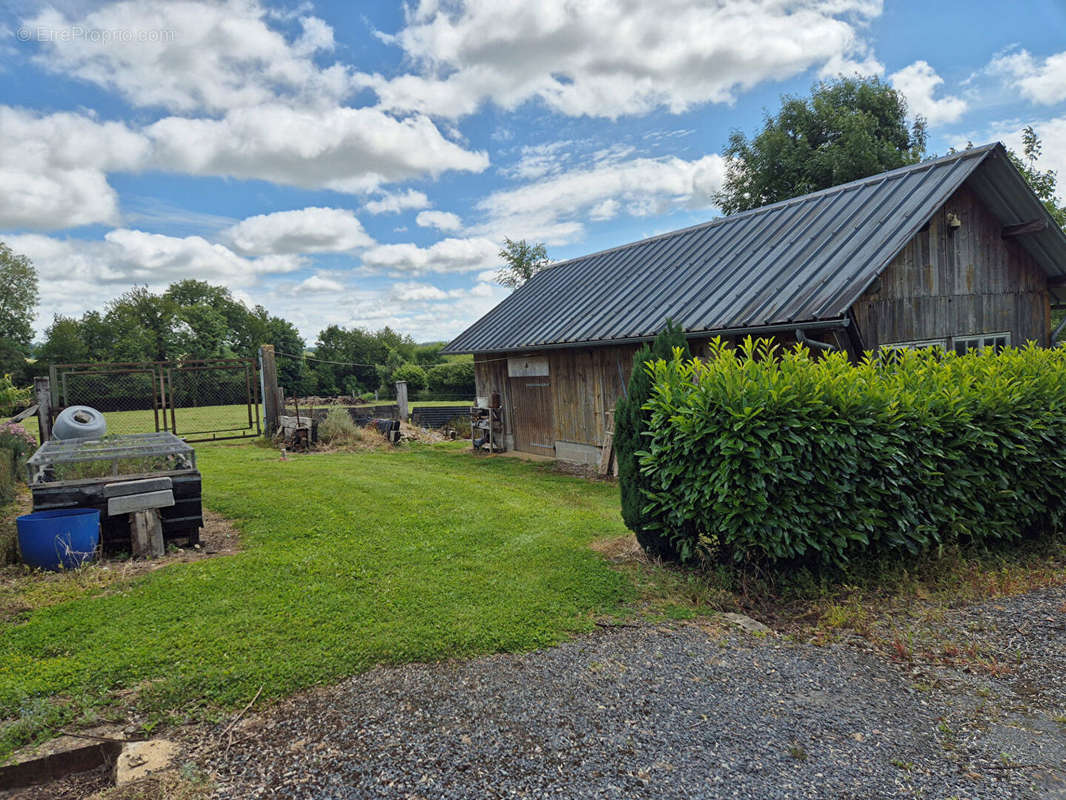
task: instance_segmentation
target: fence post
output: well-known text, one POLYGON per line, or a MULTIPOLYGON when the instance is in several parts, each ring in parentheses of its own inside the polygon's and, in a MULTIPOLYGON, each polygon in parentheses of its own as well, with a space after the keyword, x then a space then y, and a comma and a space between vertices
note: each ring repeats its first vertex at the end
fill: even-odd
POLYGON ((273 345, 262 345, 259 352, 260 358, 261 377, 263 385, 264 424, 265 428, 264 433, 269 437, 273 437, 280 424, 280 411, 278 407, 278 395, 277 372, 275 357, 275 349, 273 345))
POLYGON ((51 416, 52 398, 50 381, 47 376, 34 377, 34 393, 38 408, 38 419, 40 440, 42 444, 51 438, 51 416))
POLYGON ((407 381, 397 381, 395 384, 398 409, 400 420, 404 422, 408 421, 408 406, 407 381))

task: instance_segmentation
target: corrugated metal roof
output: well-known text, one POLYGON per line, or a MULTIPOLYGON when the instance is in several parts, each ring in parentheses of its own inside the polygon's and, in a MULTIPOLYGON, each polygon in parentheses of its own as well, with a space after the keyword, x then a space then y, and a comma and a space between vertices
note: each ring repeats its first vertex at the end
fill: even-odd
MULTIPOLYGON (((692 333, 807 326, 841 320, 858 297, 937 210, 967 180, 1005 225, 1032 220, 1047 212, 1009 160, 1002 145, 994 143, 601 252, 564 261, 542 270, 449 344, 445 352, 492 352, 647 339, 653 337, 670 317, 692 333)), ((1051 275, 1066 274, 1066 236, 1052 223, 1047 231, 1022 237, 1020 241, 1051 275)))

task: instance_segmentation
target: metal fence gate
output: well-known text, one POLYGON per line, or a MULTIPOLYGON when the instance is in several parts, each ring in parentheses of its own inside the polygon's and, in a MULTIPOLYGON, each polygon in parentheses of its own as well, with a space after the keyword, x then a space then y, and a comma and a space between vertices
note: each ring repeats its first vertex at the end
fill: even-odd
POLYGON ((214 358, 193 360, 150 362, 61 364, 50 366, 53 415, 70 405, 88 405, 104 413, 111 433, 140 433, 169 431, 190 442, 257 437, 261 434, 259 371, 254 358, 214 358))

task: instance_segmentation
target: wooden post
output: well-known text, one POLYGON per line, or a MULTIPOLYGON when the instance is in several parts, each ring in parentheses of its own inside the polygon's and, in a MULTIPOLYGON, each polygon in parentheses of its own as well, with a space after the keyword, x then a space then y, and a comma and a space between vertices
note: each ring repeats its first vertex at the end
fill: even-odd
POLYGON ((134 558, 147 557, 162 557, 165 552, 160 513, 158 509, 152 509, 135 512, 129 515, 130 525, 132 554, 134 558))
POLYGON ((39 432, 41 444, 47 442, 51 436, 51 415, 52 399, 50 382, 49 378, 44 376, 34 378, 34 391, 38 409, 39 432))
POLYGON ((261 379, 263 384, 264 432, 268 437, 273 437, 279 426, 279 420, 281 411, 278 406, 278 396, 277 371, 275 357, 275 350, 273 345, 261 345, 260 350, 260 359, 261 379))
POLYGON ((399 415, 401 422, 408 422, 408 406, 407 381, 397 381, 395 385, 396 389, 397 401, 399 415))

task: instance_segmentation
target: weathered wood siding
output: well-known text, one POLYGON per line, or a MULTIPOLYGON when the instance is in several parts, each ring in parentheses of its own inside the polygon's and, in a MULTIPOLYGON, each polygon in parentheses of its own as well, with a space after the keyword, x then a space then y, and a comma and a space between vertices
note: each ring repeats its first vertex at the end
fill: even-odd
POLYGON ((1042 345, 1049 343, 1050 313, 1046 274, 1017 241, 1001 239, 1002 225, 965 185, 934 215, 928 229, 916 235, 884 271, 879 280, 853 305, 853 315, 868 350, 889 343, 1008 331, 1015 346, 1033 340, 1042 345), (952 233, 947 224, 948 213, 957 214, 963 225, 952 233))
MULTIPOLYGON (((614 407, 628 381, 636 346, 627 346, 560 349, 536 351, 535 355, 548 357, 552 397, 552 415, 554 419, 554 440, 596 447, 601 446, 606 432, 613 429, 614 407)), ((529 350, 519 353, 475 356, 475 377, 478 396, 489 396, 494 391, 500 392, 504 411, 505 435, 511 437, 510 442, 514 447, 513 381, 522 379, 508 377, 507 356, 516 357, 535 354, 529 350)), ((542 448, 530 451, 545 454, 542 448)))

